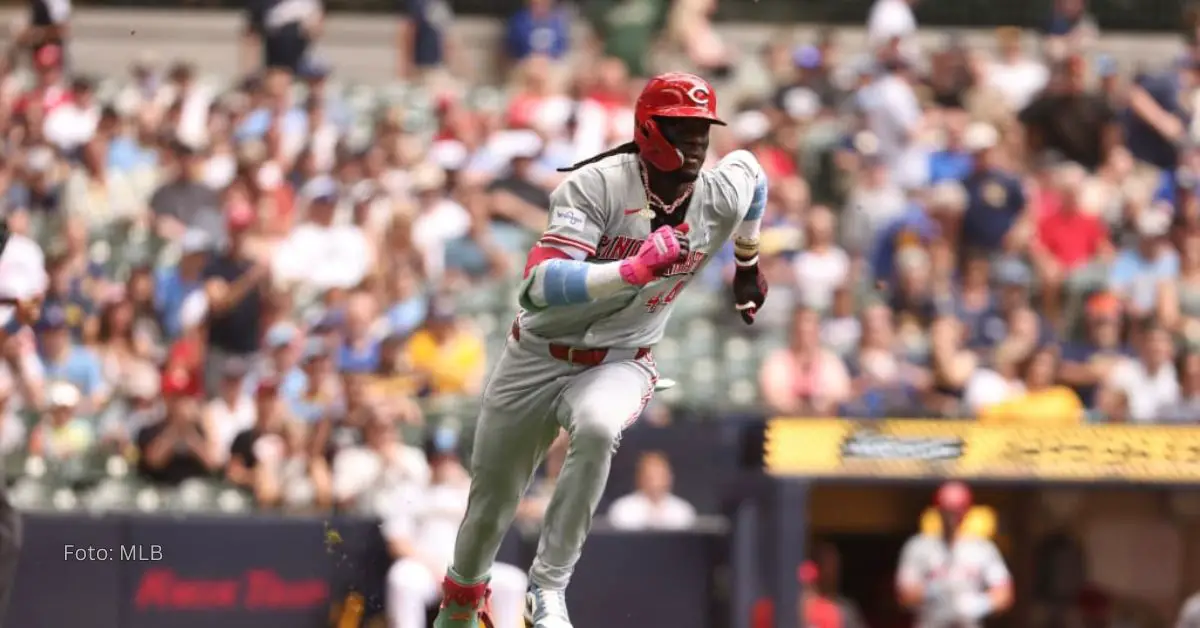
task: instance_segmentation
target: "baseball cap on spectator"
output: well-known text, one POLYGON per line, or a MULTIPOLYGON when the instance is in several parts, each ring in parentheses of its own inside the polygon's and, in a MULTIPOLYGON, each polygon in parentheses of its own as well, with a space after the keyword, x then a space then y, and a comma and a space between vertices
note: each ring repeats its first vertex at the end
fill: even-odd
POLYGON ((1096 293, 1089 297, 1086 303, 1085 311, 1089 318, 1112 318, 1119 317, 1121 310, 1121 301, 1115 294, 1106 291, 1096 293))
POLYGON ((229 380, 236 380, 244 377, 250 372, 250 365, 247 360, 240 358, 232 358, 227 360, 222 364, 221 373, 222 378, 229 380))
POLYGON ((797 67, 803 69, 815 69, 820 67, 822 59, 820 51, 816 46, 810 45, 803 45, 798 47, 793 51, 792 56, 793 64, 797 67))
POLYGON ((332 177, 326 176, 322 176, 313 179, 303 186, 301 190, 302 197, 309 203, 315 203, 319 202, 332 203, 336 201, 338 197, 338 186, 336 181, 332 177))
POLYGON ((1137 234, 1145 238, 1157 238, 1166 235, 1170 228, 1172 217, 1166 212, 1153 209, 1146 209, 1140 213, 1136 220, 1135 225, 1137 234))
POLYGON ((63 56, 61 47, 54 44, 45 45, 38 49, 34 55, 34 62, 36 69, 41 70, 52 69, 57 68, 61 65, 63 56))
POLYGON ((61 305, 54 304, 46 307, 43 312, 41 319, 35 327, 40 331, 50 331, 65 330, 68 325, 68 319, 66 311, 61 305))
POLYGON ((264 344, 267 349, 273 350, 285 347, 295 341, 299 335, 299 329, 294 325, 288 322, 280 322, 271 326, 266 333, 264 339, 264 344))
POLYGON ((307 363, 317 359, 329 357, 331 352, 326 342, 322 339, 318 338, 308 340, 305 344, 302 356, 302 362, 307 363))
POLYGON ((161 379, 161 392, 164 398, 172 398, 197 395, 202 391, 201 382, 195 380, 185 368, 168 368, 161 379))
POLYGON ((997 283, 1006 286, 1016 286, 1028 288, 1031 284, 1032 280, 1032 273, 1028 266, 1019 259, 1010 258, 1006 258, 993 265, 994 278, 997 283))
POLYGON ((977 152, 995 147, 999 140, 999 134, 995 127, 987 123, 981 122, 975 122, 968 126, 963 135, 963 145, 965 150, 972 153, 977 152))
POLYGON ((255 221, 255 216, 253 208, 247 203, 234 203, 229 206, 227 210, 227 227, 230 232, 241 232, 251 227, 255 221))
POLYGON ((63 381, 55 381, 48 386, 47 397, 49 404, 52 408, 73 408, 77 406, 81 399, 80 391, 73 384, 63 381))
POLYGON ((258 381, 255 391, 256 396, 260 396, 274 394, 278 392, 281 385, 280 379, 273 376, 262 378, 259 382, 258 381))
POLYGON ((208 252, 211 247, 211 239, 205 231, 193 228, 186 230, 180 242, 181 252, 184 256, 208 252))

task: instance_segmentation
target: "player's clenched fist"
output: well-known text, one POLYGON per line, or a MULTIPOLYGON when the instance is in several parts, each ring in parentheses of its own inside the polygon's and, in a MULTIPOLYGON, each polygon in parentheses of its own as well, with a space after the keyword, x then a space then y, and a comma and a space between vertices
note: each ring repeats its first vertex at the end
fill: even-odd
POLYGON ((744 266, 739 264, 736 269, 733 281, 733 290, 736 308, 746 324, 752 324, 758 311, 764 303, 768 292, 768 285, 765 278, 760 272, 757 262, 744 266))
POLYGON ((646 285, 659 276, 671 266, 684 259, 691 249, 687 235, 689 227, 686 223, 677 228, 662 226, 651 233, 634 256, 621 262, 620 271, 622 278, 631 285, 646 285))

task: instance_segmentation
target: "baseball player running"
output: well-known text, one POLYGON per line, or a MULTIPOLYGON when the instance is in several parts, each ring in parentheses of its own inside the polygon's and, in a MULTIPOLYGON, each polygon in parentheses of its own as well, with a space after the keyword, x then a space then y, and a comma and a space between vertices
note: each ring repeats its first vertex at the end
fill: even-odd
POLYGON ((564 594, 588 532, 623 429, 636 419, 654 392, 657 374, 650 348, 660 340, 677 296, 729 239, 734 239, 737 267, 734 280, 735 305, 748 325, 766 298, 767 286, 757 267, 759 227, 766 201, 768 183, 756 159, 746 151, 731 152, 713 170, 701 171, 708 150, 710 126, 724 123, 716 116, 716 96, 707 81, 689 74, 669 73, 651 79, 635 103, 635 140, 568 168, 573 173, 553 192, 548 228, 528 255, 518 317, 485 391, 475 439, 468 511, 458 534, 453 563, 443 583, 444 597, 435 628, 493 627, 487 603, 489 570, 523 492, 561 427, 570 435, 567 457, 545 516, 526 600, 525 622, 535 628, 571 628, 564 594))
POLYGON ((963 533, 962 523, 971 506, 972 497, 968 488, 960 482, 949 482, 941 487, 935 496, 935 505, 942 527, 937 535, 922 533, 910 538, 902 550, 897 578, 897 587, 901 603, 917 613, 917 628, 978 628, 985 617, 1007 608, 1012 604, 1013 593, 1010 575, 999 550, 991 540, 963 533))

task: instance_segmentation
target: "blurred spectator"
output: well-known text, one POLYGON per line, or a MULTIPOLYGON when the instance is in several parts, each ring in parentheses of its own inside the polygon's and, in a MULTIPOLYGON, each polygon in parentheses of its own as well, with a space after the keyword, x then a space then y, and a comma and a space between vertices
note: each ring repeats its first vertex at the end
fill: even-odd
POLYGON ((196 229, 190 229, 184 233, 180 243, 181 251, 181 259, 178 265, 165 267, 158 270, 154 281, 156 309, 163 323, 164 331, 168 338, 177 338, 182 331, 180 316, 185 299, 195 291, 203 288, 203 273, 207 264, 212 242, 204 231, 196 229))
POLYGON ((476 395, 481 391, 485 375, 485 347, 478 333, 456 317, 451 303, 444 299, 437 299, 431 302, 423 327, 411 336, 404 349, 407 362, 418 377, 425 381, 428 391, 435 395, 455 394, 462 395, 476 395))
POLYGON ((819 315, 813 309, 797 308, 792 318, 790 347, 778 350, 766 357, 760 371, 760 377, 764 400, 772 412, 788 416, 833 416, 840 405, 851 397, 850 378, 844 363, 837 355, 820 345, 819 332, 819 315))
POLYGON ((403 79, 409 79, 435 86, 445 78, 446 70, 454 66, 458 52, 453 31, 454 14, 450 3, 446 0, 405 0, 406 14, 398 23, 397 76, 403 79))
POLYGON ((1026 356, 1017 367, 1021 392, 1008 400, 980 407, 978 416, 983 422, 1015 424, 1027 422, 1037 425, 1058 424, 1076 425, 1083 419, 1084 407, 1075 392, 1066 386, 1055 385, 1055 378, 1058 367, 1059 354, 1054 347, 1040 347, 1026 356))
POLYGON ((1143 72, 1137 76, 1129 94, 1130 115, 1126 117, 1125 134, 1129 150, 1136 159, 1154 167, 1172 170, 1178 165, 1178 148, 1187 140, 1191 126, 1190 111, 1185 85, 1193 84, 1200 69, 1200 60, 1190 57, 1178 60, 1174 66, 1162 73, 1143 72))
POLYGON ((1045 29, 1047 51, 1052 57, 1057 50, 1083 50, 1094 41, 1099 34, 1095 19, 1087 11, 1087 0, 1055 0, 1049 21, 1045 29))
POLYGON ((335 219, 338 198, 337 183, 331 178, 324 177, 308 182, 301 191, 305 204, 303 216, 280 245, 272 262, 274 281, 286 285, 294 283, 300 288, 320 292, 335 288, 348 289, 360 284, 373 264, 370 245, 362 229, 354 225, 336 224, 335 219))
POLYGON ((62 381, 72 384, 82 396, 84 412, 94 412, 102 409, 109 399, 111 391, 105 380, 102 362, 92 350, 73 341, 67 326, 66 313, 61 307, 53 306, 46 309, 41 325, 43 330, 40 336, 40 352, 47 381, 62 381))
POLYGON ((428 482, 430 471, 423 452, 419 449, 405 444, 391 419, 385 415, 373 414, 364 421, 362 444, 343 447, 334 455, 332 465, 332 490, 335 503, 342 508, 379 512, 378 505, 428 482))
POLYGON ((80 394, 76 387, 66 382, 54 382, 49 387, 47 396, 48 408, 45 418, 31 431, 28 449, 29 455, 42 457, 57 462, 63 462, 73 459, 78 459, 85 455, 96 439, 92 423, 79 414, 80 394))
POLYGON ((658 452, 642 453, 638 463, 635 492, 614 500, 608 512, 608 520, 616 528, 626 530, 677 530, 688 529, 694 524, 696 516, 695 509, 683 499, 671 493, 673 485, 673 476, 670 464, 665 455, 658 452))
POLYGON ((554 0, 528 0, 526 7, 519 10, 508 18, 505 35, 505 51, 510 61, 521 61, 533 54, 544 55, 556 60, 564 58, 569 50, 570 42, 570 14, 554 0))
POLYGON ((1157 318, 1165 327, 1190 339, 1200 337, 1200 276, 1200 233, 1191 232, 1183 236, 1179 248, 1180 268, 1178 278, 1174 280, 1168 279, 1160 282, 1156 312, 1157 318))
POLYGON ((1057 319, 1060 309, 1060 300, 1065 283, 1090 263, 1106 263, 1111 257, 1113 249, 1105 222, 1098 216, 1098 199, 1088 198, 1084 195, 1095 188, 1084 188, 1086 174, 1080 169, 1071 168, 1062 179, 1061 201, 1056 208, 1042 214, 1036 225, 1036 237, 1030 242, 1030 254, 1038 275, 1045 315, 1053 320, 1057 319))
POLYGON ((1016 112, 1022 111, 1045 87, 1049 80, 1049 72, 1044 63, 1024 54, 1021 29, 1013 27, 997 28, 996 36, 999 55, 997 60, 989 64, 987 71, 988 82, 995 89, 1002 93, 1010 110, 1016 112))
POLYGON ((302 386, 294 395, 287 398, 292 414, 305 425, 312 425, 328 417, 339 401, 342 393, 337 377, 332 348, 321 338, 310 338, 305 342, 300 361, 299 372, 301 376, 297 381, 302 382, 302 386))
POLYGON ((321 0, 253 0, 247 3, 246 23, 244 33, 244 47, 243 68, 249 70, 255 69, 247 60, 256 58, 254 48, 260 48, 261 68, 284 68, 296 72, 310 57, 312 44, 322 30, 324 14, 321 0))
POLYGON ((714 79, 726 79, 731 71, 734 55, 728 44, 724 41, 712 22, 712 16, 717 11, 718 0, 679 0, 671 4, 663 39, 661 43, 680 53, 686 63, 669 63, 673 67, 692 67, 698 74, 714 79))
POLYGON ((178 485, 187 479, 212 477, 225 459, 213 430, 204 423, 195 397, 190 395, 191 382, 185 371, 167 371, 163 378, 161 392, 165 400, 165 412, 161 420, 138 431, 136 440, 139 452, 138 461, 139 474, 149 481, 159 484, 178 485))
POLYGON ((666 21, 668 5, 664 0, 590 0, 583 4, 583 9, 594 34, 599 38, 604 56, 620 59, 633 77, 648 77, 653 72, 646 66, 657 38, 666 21))
POLYGON ((1034 156, 1045 150, 1053 150, 1091 170, 1096 170, 1121 139, 1116 116, 1104 97, 1087 89, 1087 61, 1081 54, 1073 54, 1052 68, 1052 75, 1046 90, 1032 100, 1028 106, 1019 113, 1026 130, 1028 146, 1034 156))
POLYGON ((816 586, 819 580, 819 569, 813 561, 805 561, 798 569, 797 575, 800 586, 801 609, 799 623, 807 628, 843 628, 847 625, 837 604, 825 597, 816 586))
POLYGON ((823 597, 836 605, 841 614, 842 628, 867 628, 857 604, 841 594, 842 579, 841 557, 836 546, 828 542, 819 542, 814 545, 812 553, 813 558, 812 562, 817 569, 815 583, 817 592, 823 597))
POLYGON ((1108 380, 1113 369, 1128 352, 1122 337, 1121 301, 1110 293, 1097 293, 1089 298, 1085 307, 1083 337, 1080 341, 1067 343, 1064 347, 1062 355, 1063 363, 1058 376, 1062 382, 1073 387, 1086 407, 1095 408, 1097 386, 1108 380))
MULTIPOLYGON (((236 438, 255 424, 259 405, 253 397, 245 392, 245 381, 249 367, 246 363, 233 360, 224 363, 216 395, 204 406, 204 422, 215 430, 214 437, 218 443, 219 450, 227 457, 236 438)), ((265 379, 259 386, 270 381, 265 379)))
MULTIPOLYGON (((919 100, 914 89, 914 73, 908 58, 896 57, 884 61, 881 69, 869 86, 865 88, 869 104, 866 112, 869 130, 875 135, 877 153, 890 170, 893 180, 903 188, 916 188, 925 184, 929 176, 929 148, 925 142, 927 128, 919 100)), ((906 4, 906 0, 879 0, 888 3, 906 4)))
POLYGON ((149 202, 156 219, 157 234, 164 239, 173 242, 180 241, 189 227, 203 230, 213 242, 225 242, 225 225, 220 209, 221 205, 218 194, 202 182, 204 162, 203 155, 199 149, 177 141, 172 148, 172 156, 175 161, 171 179, 155 191, 149 202))
POLYGON ((471 216, 459 203, 445 195, 446 176, 444 171, 432 164, 422 164, 411 173, 410 188, 417 200, 417 215, 412 224, 412 243, 422 253, 425 276, 437 282, 446 268, 446 244, 467 236, 471 225, 471 216))
POLYGON ((1181 394, 1178 375, 1174 366, 1174 348, 1173 341, 1168 331, 1154 323, 1145 323, 1139 335, 1137 357, 1122 357, 1111 368, 1099 394, 1098 408, 1110 418, 1127 416, 1130 421, 1140 423, 1154 422, 1163 410, 1179 402, 1181 394))
POLYGON ((1161 410, 1160 422, 1193 423, 1200 421, 1200 354, 1194 348, 1180 355, 1176 368, 1179 378, 1180 396, 1179 401, 1161 410))
POLYGON ((257 350, 260 337, 260 322, 263 318, 264 298, 263 284, 269 273, 268 266, 251 257, 247 247, 247 230, 251 228, 254 217, 249 207, 234 207, 229 210, 228 226, 229 230, 228 245, 224 250, 210 258, 204 272, 209 318, 204 382, 211 387, 216 383, 224 361, 233 358, 246 359, 257 350))
POLYGON ((1145 210, 1137 217, 1135 226, 1137 237, 1133 245, 1124 247, 1117 253, 1109 273, 1109 286, 1123 301, 1128 315, 1138 320, 1143 320, 1153 315, 1159 298, 1158 293, 1163 283, 1176 280, 1180 271, 1180 262, 1178 254, 1165 237, 1169 229, 1170 217, 1163 212, 1156 210, 1145 210))
POLYGON ((966 129, 963 145, 972 153, 973 169, 964 182, 967 195, 966 209, 962 221, 961 245, 965 248, 977 248, 995 254, 1003 249, 1013 250, 1019 248, 1024 234, 1017 228, 1025 214, 1028 200, 1021 180, 1002 166, 998 158, 999 133, 995 128, 985 123, 976 123, 966 129))
POLYGON ((49 316, 63 315, 73 341, 80 343, 94 341, 100 328, 94 301, 88 288, 93 279, 86 261, 64 254, 50 256, 46 261, 46 270, 49 279, 44 299, 42 317, 37 326, 39 330, 50 324, 49 316))
POLYGON ((850 257, 833 242, 837 229, 835 216, 828 208, 818 206, 810 209, 807 215, 807 226, 806 249, 795 257, 796 283, 799 289, 799 304, 820 311, 827 311, 832 304, 835 290, 848 280, 850 268, 850 257))
POLYGON ((914 356, 898 341, 894 330, 891 311, 885 304, 875 303, 864 308, 861 315, 862 325, 861 343, 851 359, 850 372, 854 375, 852 400, 842 411, 855 416, 868 417, 901 417, 913 415, 920 407, 919 396, 929 391, 932 381, 930 371, 914 361, 914 356))
POLYGON ((226 474, 231 482, 252 491, 259 504, 265 506, 282 506, 293 509, 315 506, 323 508, 330 504, 329 472, 323 457, 311 457, 303 445, 303 431, 286 414, 286 407, 279 402, 279 380, 265 380, 259 383, 255 401, 253 425, 237 434, 230 446, 226 474))

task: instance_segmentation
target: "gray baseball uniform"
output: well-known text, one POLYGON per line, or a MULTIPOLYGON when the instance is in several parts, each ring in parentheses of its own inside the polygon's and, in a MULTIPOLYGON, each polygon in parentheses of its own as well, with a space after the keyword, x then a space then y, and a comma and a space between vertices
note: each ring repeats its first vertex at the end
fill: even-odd
MULTIPOLYGON (((547 511, 530 580, 547 590, 564 590, 575 566, 609 473, 611 460, 624 428, 635 421, 652 396, 657 373, 649 348, 661 339, 676 296, 724 245, 749 209, 757 188, 764 186, 761 168, 750 152, 736 151, 698 177, 686 214, 691 253, 656 280, 643 287, 626 286, 610 296, 574 305, 546 306, 556 300, 543 292, 555 288, 537 283, 539 273, 530 273, 521 297, 521 311, 486 388, 475 438, 470 504, 456 545, 453 574, 466 582, 485 576, 532 476, 561 427, 571 435, 569 451, 547 511), (567 360, 583 355, 592 359, 590 366, 567 360), (589 349, 607 349, 600 361, 589 349)), ((548 227, 538 245, 555 248, 573 259, 602 263, 632 257, 652 231, 647 199, 634 155, 617 155, 586 166, 571 174, 553 193, 548 227)))
POLYGON ((1186 600, 1181 610, 1174 628, 1200 628, 1200 594, 1194 594, 1186 600))
POLYGON ((928 590, 938 590, 938 595, 929 596, 925 604, 918 611, 917 628, 978 628, 979 622, 964 619, 960 607, 966 596, 984 593, 992 588, 1009 582, 1010 574, 997 547, 988 539, 965 537, 957 539, 949 545, 939 536, 920 534, 909 539, 902 551, 897 577, 898 585, 920 584, 928 590))

